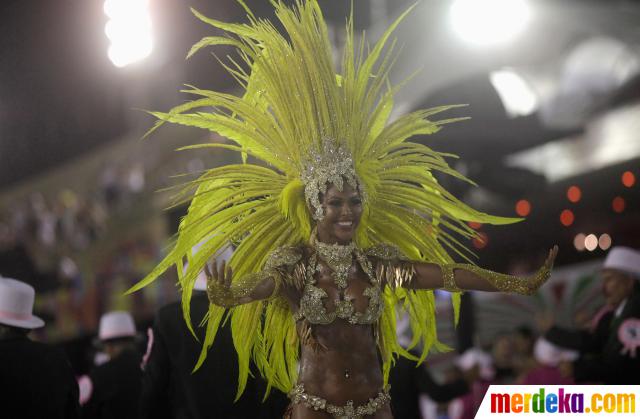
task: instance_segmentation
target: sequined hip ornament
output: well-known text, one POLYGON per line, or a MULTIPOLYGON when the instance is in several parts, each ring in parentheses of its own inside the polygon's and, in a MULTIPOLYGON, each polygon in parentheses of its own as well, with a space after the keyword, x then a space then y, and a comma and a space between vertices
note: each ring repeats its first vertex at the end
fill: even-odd
POLYGON ((360 419, 367 415, 373 415, 391 400, 388 386, 381 390, 375 398, 369 399, 367 403, 355 407, 353 401, 349 400, 345 406, 337 406, 330 403, 326 400, 320 397, 305 392, 303 384, 297 384, 288 395, 294 404, 303 404, 307 407, 316 411, 320 410, 329 413, 334 419, 360 419))

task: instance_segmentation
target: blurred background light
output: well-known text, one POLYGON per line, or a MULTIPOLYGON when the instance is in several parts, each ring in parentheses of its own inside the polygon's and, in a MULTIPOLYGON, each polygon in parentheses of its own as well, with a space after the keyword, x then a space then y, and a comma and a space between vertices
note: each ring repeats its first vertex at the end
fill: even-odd
POLYGON ((538 96, 529 83, 518 72, 508 69, 501 70, 490 72, 490 80, 497 92, 502 102, 508 117, 513 118, 530 115, 536 111, 539 107, 538 96))
POLYGON ((525 0, 456 0, 451 7, 450 13, 451 21, 454 31, 463 39, 473 44, 484 45, 504 43, 519 34, 525 27, 530 17, 530 10, 525 0))
POLYGON ((566 227, 572 225, 575 219, 575 217, 572 211, 567 209, 566 209, 561 212, 560 219, 561 223, 566 227))
POLYGON ((613 211, 617 213, 621 213, 625 211, 626 205, 624 198, 618 196, 613 199, 612 204, 613 211))
POLYGON ((622 177, 622 181, 623 185, 629 188, 630 188, 635 184, 636 180, 635 176, 632 171, 627 171, 623 173, 622 177))
POLYGON ((148 8, 148 0, 105 0, 103 8, 105 15, 112 19, 119 20, 125 20, 131 16, 143 16, 147 14, 148 8))
POLYGON ((599 245, 599 247, 603 250, 607 250, 611 247, 612 241, 610 235, 605 233, 600 236, 598 241, 599 245))
POLYGON ((569 187, 567 191, 567 197, 569 201, 575 203, 579 202, 582 196, 582 193, 580 188, 574 185, 574 186, 569 187))
POLYGON ((489 240, 487 234, 483 232, 478 232, 478 235, 474 238, 472 242, 474 247, 479 250, 485 248, 488 244, 489 240))
POLYGON ((589 234, 585 239, 585 244, 584 242, 585 247, 588 251, 592 251, 596 249, 598 246, 598 239, 595 234, 589 234))
POLYGON ((585 241, 586 235, 582 233, 580 233, 575 236, 573 243, 576 250, 580 251, 584 251, 585 249, 585 241))
POLYGON ((522 199, 524 200, 519 200, 516 204, 515 208, 516 212, 519 216, 524 217, 529 215, 531 211, 531 205, 529 201, 522 199))
POLYGON ((535 173, 543 175, 550 183, 588 173, 640 158, 640 141, 637 141, 638 115, 640 111, 640 102, 616 109, 604 115, 595 116, 586 127, 585 132, 549 142, 511 154, 506 159, 508 166, 528 169, 535 173))
POLYGON ((116 67, 123 67, 146 58, 152 51, 153 45, 151 29, 152 25, 148 7, 148 0, 106 0, 104 4, 104 12, 110 19, 105 26, 105 33, 110 42, 108 50, 108 57, 116 67))
POLYGON ((481 223, 476 222, 470 221, 472 222, 468 222, 469 227, 470 227, 475 230, 481 229, 480 228, 484 225, 481 223))

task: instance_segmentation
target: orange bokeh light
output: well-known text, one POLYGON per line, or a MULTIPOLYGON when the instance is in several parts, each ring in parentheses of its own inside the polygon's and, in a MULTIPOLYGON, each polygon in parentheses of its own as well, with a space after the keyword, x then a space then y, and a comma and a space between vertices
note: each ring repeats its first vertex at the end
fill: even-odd
POLYGON ((516 212, 519 216, 524 217, 530 214, 531 210, 531 205, 529 201, 522 199, 524 200, 519 200, 516 204, 515 208, 516 212))
POLYGON ((622 177, 622 181, 623 185, 630 188, 635 184, 636 180, 635 176, 631 171, 627 171, 623 173, 622 177))
POLYGON ((570 210, 567 209, 563 210, 560 216, 560 220, 562 224, 566 227, 572 225, 575 219, 574 213, 570 210))
POLYGON ((483 225, 482 223, 474 222, 472 221, 467 223, 472 229, 476 230, 480 229, 483 225))
POLYGON ((579 187, 574 185, 574 186, 569 187, 567 191, 567 197, 570 202, 576 203, 580 201, 582 195, 582 191, 579 187))
POLYGON ((485 248, 488 244, 488 237, 486 233, 482 232, 478 232, 478 235, 474 238, 472 242, 474 247, 477 249, 481 249, 485 248))
POLYGON ((612 207, 615 213, 621 213, 625 210, 626 204, 624 198, 618 196, 613 199, 612 203, 612 207))

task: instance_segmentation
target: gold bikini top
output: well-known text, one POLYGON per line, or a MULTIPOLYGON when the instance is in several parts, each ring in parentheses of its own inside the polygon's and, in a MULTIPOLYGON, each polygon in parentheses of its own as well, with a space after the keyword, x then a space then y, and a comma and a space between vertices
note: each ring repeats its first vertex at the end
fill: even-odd
POLYGON ((410 280, 415 272, 412 264, 403 258, 396 246, 386 245, 379 245, 365 251, 355 248, 343 256, 343 266, 351 266, 354 258, 368 277, 370 284, 362 293, 370 300, 364 312, 357 312, 353 304, 353 297, 343 294, 347 286, 346 278, 349 270, 341 269, 341 265, 321 257, 334 272, 334 281, 338 285, 339 295, 334 301, 336 310, 328 313, 323 302, 328 296, 327 292, 316 285, 315 275, 320 270, 318 250, 311 254, 305 264, 301 247, 286 247, 277 249, 270 258, 266 268, 270 270, 276 269, 281 272, 287 272, 285 281, 290 283, 303 292, 298 309, 294 316, 295 321, 305 320, 312 324, 329 324, 338 319, 343 319, 352 324, 373 324, 378 320, 384 308, 383 289, 386 284, 394 287, 410 280), (372 263, 376 264, 376 270, 372 263))
POLYGON ((338 318, 346 320, 352 324, 374 324, 380 316, 384 307, 384 302, 381 295, 382 289, 381 281, 373 275, 371 263, 362 252, 356 251, 354 256, 369 279, 371 285, 363 291, 363 295, 369 298, 368 306, 364 312, 356 312, 353 303, 353 298, 344 294, 344 289, 339 287, 339 293, 338 298, 334 299, 335 311, 327 312, 323 300, 328 297, 327 292, 321 288, 316 286, 315 274, 319 269, 317 253, 312 254, 305 270, 304 285, 303 292, 298 311, 293 315, 296 321, 305 319, 312 324, 330 324, 338 318))

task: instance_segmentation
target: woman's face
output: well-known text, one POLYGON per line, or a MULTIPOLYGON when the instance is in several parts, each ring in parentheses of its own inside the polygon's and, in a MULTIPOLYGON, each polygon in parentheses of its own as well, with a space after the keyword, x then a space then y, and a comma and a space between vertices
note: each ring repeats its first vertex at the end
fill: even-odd
POLYGON ((318 238, 321 242, 328 243, 332 243, 347 244, 352 241, 362 213, 362 201, 358 191, 345 183, 342 191, 339 191, 332 183, 328 188, 326 193, 320 198, 324 213, 324 218, 317 223, 318 238))

